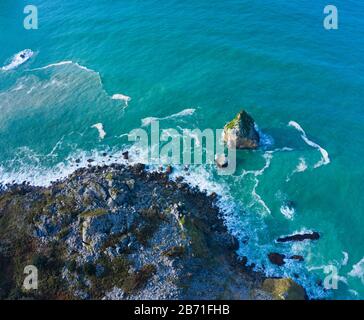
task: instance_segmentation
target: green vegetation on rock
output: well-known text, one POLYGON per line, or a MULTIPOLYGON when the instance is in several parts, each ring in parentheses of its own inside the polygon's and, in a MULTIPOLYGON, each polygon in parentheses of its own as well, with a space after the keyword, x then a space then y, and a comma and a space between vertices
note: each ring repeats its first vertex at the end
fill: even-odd
POLYGON ((274 299, 279 300, 304 300, 306 296, 305 290, 291 279, 287 278, 282 278, 280 279, 268 279, 264 280, 263 285, 263 290, 271 294, 274 299))

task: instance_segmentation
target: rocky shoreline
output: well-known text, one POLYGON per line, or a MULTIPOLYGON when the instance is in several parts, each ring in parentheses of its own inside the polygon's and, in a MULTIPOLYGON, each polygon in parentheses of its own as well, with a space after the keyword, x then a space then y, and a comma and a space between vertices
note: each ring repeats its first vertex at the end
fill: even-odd
POLYGON ((49 187, 35 187, 25 184, 8 186, 0 191, 0 299, 7 299, 242 299, 306 299, 305 290, 290 279, 266 279, 263 275, 252 271, 237 256, 235 252, 239 246, 238 241, 228 233, 215 203, 218 195, 209 195, 191 187, 180 178, 173 181, 169 178, 172 168, 159 172, 148 172, 143 164, 129 165, 109 165, 79 169, 64 180, 55 182, 49 187), (37 290, 25 291, 23 285, 25 265, 35 265, 38 270, 39 283, 37 290))

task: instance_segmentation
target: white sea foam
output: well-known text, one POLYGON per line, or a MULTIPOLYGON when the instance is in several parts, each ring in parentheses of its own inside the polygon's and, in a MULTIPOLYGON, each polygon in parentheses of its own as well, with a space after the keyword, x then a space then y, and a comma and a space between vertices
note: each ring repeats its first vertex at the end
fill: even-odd
POLYGON ((306 171, 306 170, 308 167, 306 163, 305 158, 301 157, 300 156, 299 163, 296 168, 295 171, 296 172, 302 172, 306 171))
POLYGON ((131 97, 121 94, 114 94, 111 98, 114 100, 120 100, 124 102, 126 106, 128 106, 128 102, 132 101, 131 100, 131 97))
MULTIPOLYGON (((252 195, 256 203, 259 203, 263 209, 262 215, 263 213, 263 215, 270 214, 271 214, 271 211, 269 207, 264 201, 261 196, 256 192, 257 188, 259 185, 259 181, 258 177, 264 174, 265 171, 270 167, 272 159, 273 159, 273 154, 277 152, 288 152, 294 150, 288 147, 283 147, 285 148, 279 148, 265 152, 263 156, 265 160, 265 164, 262 169, 256 170, 245 170, 243 169, 242 173, 241 178, 243 178, 248 175, 252 175, 255 181, 253 186, 252 195)), ((252 206, 255 204, 253 203, 250 205, 252 206)))
POLYGON ((346 266, 348 262, 349 258, 349 254, 347 252, 343 251, 342 254, 343 252, 344 257, 341 263, 342 266, 346 266))
POLYGON ((154 121, 160 121, 165 120, 182 117, 189 116, 193 115, 195 113, 196 109, 190 108, 186 109, 185 109, 180 112, 164 117, 159 118, 155 117, 148 117, 141 120, 142 124, 142 126, 146 126, 150 124, 154 121))
POLYGON ((101 140, 105 138, 106 134, 106 132, 105 131, 102 123, 97 123, 93 125, 90 127, 97 129, 99 134, 99 137, 101 140))
MULTIPOLYGON (((54 63, 42 67, 34 68, 26 71, 29 71, 27 72, 38 71, 46 70, 48 69, 60 67, 69 65, 74 66, 79 69, 95 75, 98 79, 100 86, 103 86, 101 77, 99 73, 99 72, 96 71, 80 64, 76 62, 74 62, 70 60, 64 60, 66 61, 62 61, 54 63)), ((105 91, 104 88, 103 91, 105 91)))
MULTIPOLYGON (((45 66, 31 69, 26 71, 29 71, 27 72, 37 71, 48 70, 46 69, 56 68, 64 66, 73 66, 79 69, 94 75, 97 79, 100 85, 102 90, 105 94, 105 95, 109 97, 113 100, 117 100, 122 101, 125 107, 129 106, 128 105, 128 102, 131 101, 131 97, 118 93, 111 96, 105 91, 100 73, 94 70, 71 60, 65 60, 58 62, 49 64, 45 66)), ((52 80, 55 81, 57 80, 52 80)), ((64 85, 66 84, 61 84, 64 85)))
POLYGON ((77 63, 70 60, 65 60, 67 61, 63 61, 47 65, 43 67, 34 68, 27 71, 34 71, 45 70, 51 68, 67 65, 74 65, 79 68, 86 71, 91 72, 98 74, 100 74, 99 73, 91 69, 77 63))
POLYGON ((260 204, 264 210, 263 211, 263 215, 267 214, 271 214, 271 211, 267 204, 266 204, 262 198, 257 192, 257 188, 259 185, 259 181, 258 177, 262 175, 265 171, 270 166, 274 151, 267 151, 263 156, 265 160, 265 165, 259 170, 252 170, 246 171, 248 170, 243 170, 242 174, 242 178, 246 176, 247 175, 253 175, 253 176, 255 180, 254 186, 252 191, 252 195, 256 202, 260 204))
POLYGON ((280 207, 280 211, 286 218, 291 220, 292 219, 293 219, 295 213, 295 209, 290 207, 286 205, 284 205, 280 207))
POLYGON ((347 290, 355 297, 358 297, 359 295, 359 293, 355 290, 351 289, 347 290))
POLYGON ((357 264, 353 265, 353 267, 351 271, 347 274, 351 277, 356 277, 360 279, 363 284, 364 284, 364 258, 362 258, 357 264))
POLYGON ((294 174, 299 173, 305 172, 308 168, 308 166, 304 157, 300 157, 299 160, 299 162, 296 167, 292 172, 292 173, 287 176, 286 180, 287 182, 291 180, 290 179, 294 174))
POLYGON ((266 148, 267 148, 273 145, 274 144, 274 140, 272 136, 269 135, 262 131, 256 123, 254 125, 255 129, 258 133, 260 138, 260 143, 259 143, 261 147, 266 148))
POLYGON ((50 153, 46 156, 57 156, 56 152, 58 148, 59 149, 62 146, 65 136, 64 134, 62 137, 55 145, 52 149, 50 153))
POLYGON ((6 71, 8 71, 16 68, 27 61, 34 55, 33 51, 29 49, 26 49, 16 54, 12 57, 11 62, 7 65, 2 67, 1 70, 6 71))
POLYGON ((314 168, 317 168, 323 165, 326 165, 330 163, 330 160, 328 152, 326 150, 316 143, 308 139, 306 134, 302 127, 296 122, 294 121, 290 121, 287 125, 293 127, 301 133, 301 136, 304 141, 310 146, 316 149, 321 153, 322 159, 314 165, 314 168))

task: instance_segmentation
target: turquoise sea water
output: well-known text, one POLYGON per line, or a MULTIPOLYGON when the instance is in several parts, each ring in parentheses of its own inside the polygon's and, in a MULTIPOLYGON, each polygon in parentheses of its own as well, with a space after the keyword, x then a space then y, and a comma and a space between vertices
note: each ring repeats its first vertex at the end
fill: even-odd
POLYGON ((329 298, 364 299, 364 205, 363 200, 364 116, 362 91, 364 87, 364 4, 358 0, 338 1, 339 30, 326 31, 323 27, 323 8, 329 3, 321 0, 311 1, 254 0, 144 1, 103 0, 85 1, 33 0, 39 11, 39 30, 26 31, 23 27, 23 9, 27 1, 2 0, 0 4, 0 66, 8 66, 15 54, 29 47, 35 54, 25 63, 10 70, 0 70, 0 183, 28 180, 37 184, 45 184, 74 170, 74 159, 98 158, 97 151, 115 154, 127 144, 124 134, 141 125, 141 120, 150 117, 164 118, 160 126, 167 128, 220 128, 243 107, 249 111, 263 132, 270 137, 270 142, 257 151, 238 151, 238 170, 232 177, 218 177, 209 166, 185 177, 198 185, 216 189, 225 196, 220 204, 226 209, 228 225, 245 243, 240 252, 269 274, 299 276, 297 281, 304 284, 313 298, 323 293, 315 284, 317 279, 325 279, 324 266, 337 266, 340 279, 338 289, 326 293, 329 298), (305 230, 318 230, 322 237, 318 242, 281 245, 274 242, 277 237, 305 230), (306 256, 304 263, 289 263, 283 268, 272 268, 265 255, 273 251, 306 256), (101 141, 96 130, 90 126, 101 122, 107 136, 101 141), (125 101, 112 99, 115 93, 131 97, 127 107, 125 101), (283 209, 287 200, 294 203, 294 212, 283 209), (309 145, 303 140, 298 125, 306 132, 309 145), (325 149, 331 162, 321 160, 325 149), (295 126, 287 126, 291 120, 295 126))

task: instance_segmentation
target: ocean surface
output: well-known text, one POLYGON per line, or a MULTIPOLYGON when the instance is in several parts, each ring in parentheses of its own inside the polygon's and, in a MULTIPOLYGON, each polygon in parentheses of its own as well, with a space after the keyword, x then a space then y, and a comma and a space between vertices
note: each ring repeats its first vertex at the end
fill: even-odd
POLYGON ((23 26, 23 8, 29 1, 1 0, 0 7, 0 183, 29 181, 38 185, 45 185, 70 173, 91 158, 101 163, 118 161, 122 150, 129 146, 126 134, 154 117, 160 119, 161 128, 220 129, 241 109, 246 109, 254 118, 264 136, 263 146, 255 151, 238 151, 238 167, 234 176, 217 176, 214 166, 191 168, 191 173, 185 177, 190 183, 221 194, 220 204, 230 230, 243 242, 239 254, 249 257, 249 262, 270 275, 291 276, 306 287, 310 296, 338 299, 364 299, 364 169, 363 165, 364 153, 364 2, 359 0, 338 1, 339 29, 328 31, 323 26, 325 1, 241 0, 173 0, 156 1, 96 0, 92 1, 32 0, 38 8, 39 30, 25 30, 23 26), (281 244, 274 242, 279 236, 312 230, 321 233, 319 241, 281 244), (272 266, 266 257, 269 252, 304 255, 305 262, 289 262, 282 268, 272 266), (333 267, 337 270, 338 288, 324 292, 316 283, 332 273, 333 267), (103 151, 114 157, 105 159, 103 151), (22 58, 18 53, 26 49, 22 58))

